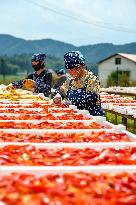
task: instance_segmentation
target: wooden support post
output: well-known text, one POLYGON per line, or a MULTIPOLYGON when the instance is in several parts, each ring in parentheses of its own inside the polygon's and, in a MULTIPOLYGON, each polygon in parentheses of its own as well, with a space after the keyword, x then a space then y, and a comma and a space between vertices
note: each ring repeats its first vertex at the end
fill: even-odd
POLYGON ((126 127, 127 129, 127 117, 123 116, 122 118, 122 122, 126 127))
POLYGON ((115 124, 117 124, 117 114, 115 114, 115 124))
POLYGON ((136 129, 136 119, 134 119, 134 129, 136 129))

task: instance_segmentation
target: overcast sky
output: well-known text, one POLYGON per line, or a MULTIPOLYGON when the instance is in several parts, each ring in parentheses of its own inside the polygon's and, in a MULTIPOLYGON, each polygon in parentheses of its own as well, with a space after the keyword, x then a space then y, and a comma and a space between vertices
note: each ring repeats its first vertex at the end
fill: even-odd
POLYGON ((78 46, 91 44, 102 43, 109 42, 107 43, 121 44, 133 42, 136 42, 136 0, 0 0, 0 34, 9 34, 21 38, 28 40, 39 39, 44 39, 48 38, 74 44, 78 46))

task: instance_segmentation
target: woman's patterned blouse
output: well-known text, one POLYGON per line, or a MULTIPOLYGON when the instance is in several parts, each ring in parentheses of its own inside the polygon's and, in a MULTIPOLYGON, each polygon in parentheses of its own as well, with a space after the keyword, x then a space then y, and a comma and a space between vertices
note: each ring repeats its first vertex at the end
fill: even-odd
POLYGON ((86 71, 86 73, 82 76, 76 80, 74 79, 69 80, 69 79, 65 81, 65 83, 61 86, 59 91, 58 91, 62 96, 64 98, 69 100, 74 104, 80 109, 84 109, 89 110, 90 114, 95 115, 100 115, 104 116, 105 115, 101 108, 100 95, 100 83, 98 77, 91 72, 86 71))

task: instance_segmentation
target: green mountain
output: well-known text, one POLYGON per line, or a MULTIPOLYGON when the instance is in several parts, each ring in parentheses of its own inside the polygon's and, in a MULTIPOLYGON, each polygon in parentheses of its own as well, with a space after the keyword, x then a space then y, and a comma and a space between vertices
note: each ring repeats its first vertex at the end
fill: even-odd
POLYGON ((87 62, 91 63, 95 63, 112 54, 120 52, 121 53, 131 53, 136 54, 136 42, 131 43, 122 45, 116 45, 109 43, 104 43, 92 45, 81 46, 77 47, 71 44, 66 43, 50 39, 34 40, 26 40, 9 35, 5 34, 0 34, 0 54, 1 56, 6 55, 11 56, 17 54, 29 54, 33 53, 44 52, 48 55, 55 56, 55 57, 63 59, 63 56, 65 52, 74 50, 78 50, 82 52, 86 58, 87 62))

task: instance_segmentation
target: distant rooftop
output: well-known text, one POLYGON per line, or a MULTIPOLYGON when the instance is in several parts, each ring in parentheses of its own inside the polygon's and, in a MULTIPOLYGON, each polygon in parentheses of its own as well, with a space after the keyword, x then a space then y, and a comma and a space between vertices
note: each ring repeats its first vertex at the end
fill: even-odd
POLYGON ((136 54, 131 54, 121 53, 117 53, 120 55, 133 61, 136 62, 136 54))
POLYGON ((136 63, 136 54, 132 54, 122 53, 116 53, 112 55, 107 57, 107 58, 104 59, 98 62, 98 64, 99 64, 117 55, 119 55, 134 62, 136 63))

